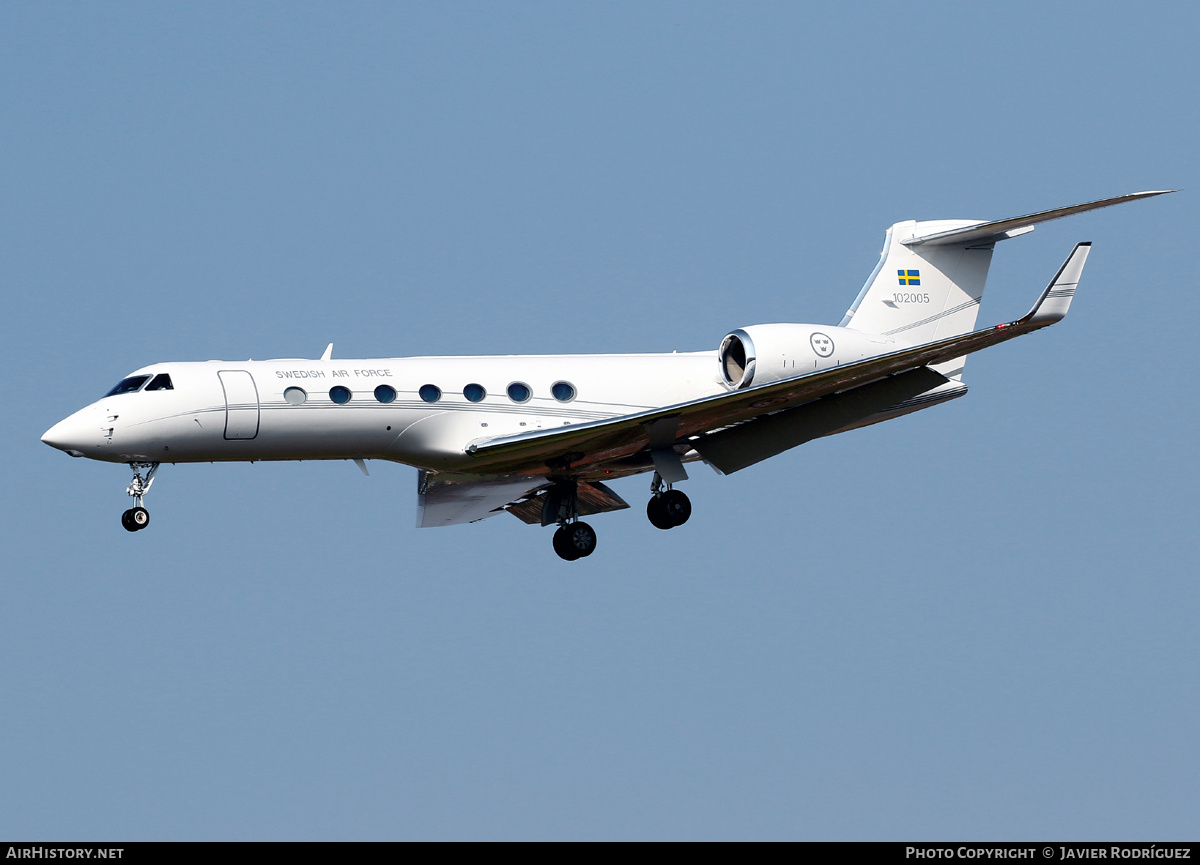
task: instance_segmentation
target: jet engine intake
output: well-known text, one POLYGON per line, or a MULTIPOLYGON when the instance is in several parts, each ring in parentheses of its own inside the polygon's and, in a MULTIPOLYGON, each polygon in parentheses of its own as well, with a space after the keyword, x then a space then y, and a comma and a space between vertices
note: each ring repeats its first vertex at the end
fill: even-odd
POLYGON ((808 324, 774 323, 749 326, 732 331, 723 338, 718 353, 721 381, 732 390, 760 385, 894 350, 901 345, 892 337, 875 336, 843 328, 808 324))
POLYGON ((719 352, 720 368, 722 377, 726 384, 733 389, 739 389, 747 387, 753 382, 756 364, 755 346, 746 330, 738 329, 727 335, 722 341, 719 352))

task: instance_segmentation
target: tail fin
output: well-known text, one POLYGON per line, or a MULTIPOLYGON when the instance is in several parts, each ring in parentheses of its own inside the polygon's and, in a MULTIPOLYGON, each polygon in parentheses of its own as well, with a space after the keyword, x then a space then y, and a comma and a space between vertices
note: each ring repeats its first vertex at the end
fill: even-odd
POLYGON ((1003 220, 983 222, 976 220, 909 221, 896 223, 888 230, 881 259, 840 325, 868 333, 890 336, 914 345, 967 333, 974 329, 995 242, 1032 231, 1035 224, 1091 210, 1162 194, 1170 190, 1142 192, 1003 220))
POLYGON ((994 241, 932 246, 910 246, 908 242, 917 237, 977 224, 969 220, 945 220, 934 222, 900 221, 889 228, 880 261, 841 325, 864 332, 896 337, 909 344, 916 345, 971 331, 974 327, 992 256, 994 241))

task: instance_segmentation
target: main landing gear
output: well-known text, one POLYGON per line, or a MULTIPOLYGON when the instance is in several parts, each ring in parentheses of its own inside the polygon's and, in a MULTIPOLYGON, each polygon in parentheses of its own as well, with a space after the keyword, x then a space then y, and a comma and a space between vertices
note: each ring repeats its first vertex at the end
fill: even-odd
POLYGON ((558 523, 552 542, 554 551, 564 560, 572 561, 589 556, 596 550, 597 536, 592 526, 578 520, 578 506, 577 483, 572 479, 565 479, 557 482, 547 491, 543 505, 542 526, 558 523))
POLYGON ((672 489, 663 482, 659 473, 655 472, 651 485, 652 497, 647 505, 647 516, 652 525, 660 529, 666 530, 682 525, 687 522, 691 514, 691 503, 686 494, 681 491, 672 489))
MULTIPOLYGON (((578 520, 578 489, 576 481, 569 479, 558 479, 546 492, 543 501, 541 522, 543 526, 558 525, 553 537, 553 549, 563 560, 572 561, 591 555, 597 544, 597 535, 592 526, 578 520)), ((681 491, 672 489, 656 470, 651 485, 652 496, 647 506, 647 516, 655 527, 665 530, 682 525, 688 521, 692 508, 688 496, 681 491)))
POLYGON ((150 517, 148 511, 143 505, 143 498, 148 492, 153 482, 159 463, 129 463, 133 473, 133 479, 126 493, 133 498, 134 507, 124 511, 121 517, 122 526, 129 532, 140 531, 148 526, 150 517), (145 476, 141 473, 143 469, 147 470, 145 476))
POLYGON ((553 548, 558 555, 565 560, 572 561, 588 556, 596 549, 597 537, 596 533, 589 524, 577 520, 562 525, 556 530, 553 539, 553 548))

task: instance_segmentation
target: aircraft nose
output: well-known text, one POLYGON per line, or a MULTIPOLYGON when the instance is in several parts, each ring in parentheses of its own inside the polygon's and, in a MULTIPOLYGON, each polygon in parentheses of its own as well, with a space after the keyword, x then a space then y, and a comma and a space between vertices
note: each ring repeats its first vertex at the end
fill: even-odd
POLYGON ((63 451, 74 457, 82 457, 87 444, 88 432, 95 432, 85 429, 85 423, 80 413, 76 413, 54 425, 41 436, 41 441, 50 446, 63 451))

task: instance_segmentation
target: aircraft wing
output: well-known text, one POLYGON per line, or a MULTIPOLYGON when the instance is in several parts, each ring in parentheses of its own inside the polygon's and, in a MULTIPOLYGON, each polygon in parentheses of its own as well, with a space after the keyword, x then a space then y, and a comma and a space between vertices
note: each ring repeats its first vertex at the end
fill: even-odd
POLYGON ((462 524, 479 521, 503 512, 505 506, 537 492, 550 483, 545 477, 520 476, 497 479, 485 479, 448 473, 436 473, 421 471, 418 476, 418 495, 417 528, 462 524))
MULTIPOLYGON (((545 524, 544 507, 546 496, 544 489, 552 483, 544 476, 509 476, 497 479, 452 473, 420 471, 418 477, 418 528, 443 526, 477 522, 507 511, 528 524, 545 524)), ((579 482, 577 489, 577 513, 581 516, 628 508, 629 504, 602 482, 579 482)))
POLYGON ((647 448, 668 446, 868 384, 985 349, 1057 322, 1065 316, 1091 245, 1083 242, 1077 245, 1030 312, 1019 320, 888 354, 761 385, 622 417, 549 430, 473 440, 464 451, 475 458, 471 468, 484 473, 525 473, 533 475, 574 472, 631 456, 647 448))

